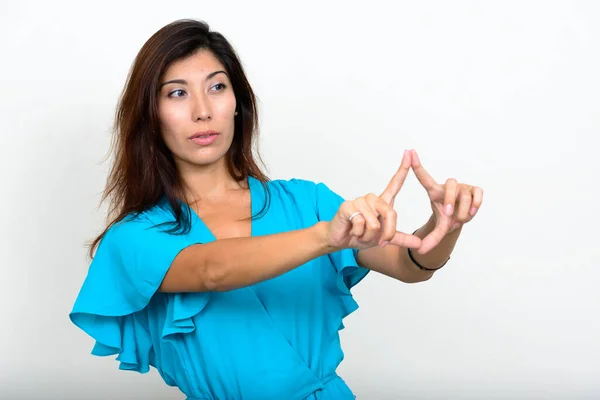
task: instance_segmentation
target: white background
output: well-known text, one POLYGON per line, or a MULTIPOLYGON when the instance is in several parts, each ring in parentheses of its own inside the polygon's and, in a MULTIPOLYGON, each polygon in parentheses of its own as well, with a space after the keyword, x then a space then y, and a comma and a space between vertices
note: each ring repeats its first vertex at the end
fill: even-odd
MULTIPOLYGON (((342 337, 346 358, 338 371, 360 399, 600 399, 600 300, 598 187, 600 167, 597 153, 600 130, 600 3, 595 1, 400 1, 339 2, 327 1, 214 1, 0 2, 0 169, 1 173, 0 280, 0 397, 14 399, 183 399, 180 392, 163 384, 155 370, 145 375, 118 370, 115 359, 91 357, 92 340, 69 323, 68 315, 87 269, 85 242, 100 231, 106 207, 97 208, 108 167, 107 154, 114 107, 134 57, 147 38, 164 25, 178 18, 203 19, 228 38, 237 49, 260 101, 262 154, 271 178, 296 177, 323 182, 347 198, 381 191, 398 166, 404 148, 416 148, 427 170, 442 183, 449 177, 484 188, 484 205, 476 218, 466 226, 450 263, 429 282, 409 286, 373 273, 353 291, 362 308, 346 319, 342 337)), ((396 202, 401 230, 412 231, 426 222, 430 212, 428 198, 412 174, 396 202)))

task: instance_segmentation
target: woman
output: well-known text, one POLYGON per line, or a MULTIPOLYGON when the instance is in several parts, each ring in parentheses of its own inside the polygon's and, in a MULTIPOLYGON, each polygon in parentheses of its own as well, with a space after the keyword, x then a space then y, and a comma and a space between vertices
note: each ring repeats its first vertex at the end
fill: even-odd
POLYGON ((440 186, 425 172, 415 151, 405 152, 400 168, 380 197, 372 194, 347 202, 325 185, 299 179, 270 181, 258 167, 252 150, 258 123, 255 98, 235 51, 221 34, 210 31, 206 24, 188 19, 168 24, 151 37, 138 54, 125 87, 116 115, 115 156, 104 198, 112 198, 109 226, 91 245, 92 263, 69 318, 96 341, 92 354, 102 356, 118 354, 119 368, 146 373, 151 365, 156 367, 167 384, 177 387, 191 399, 351 399, 355 396, 335 371, 343 356, 338 333, 343 318, 358 308, 350 291, 371 269, 405 282, 424 282, 447 261, 465 222, 471 220, 482 203, 482 190, 450 180, 440 186), (433 214, 429 221, 412 235, 397 232, 393 201, 411 168, 430 195, 433 214))

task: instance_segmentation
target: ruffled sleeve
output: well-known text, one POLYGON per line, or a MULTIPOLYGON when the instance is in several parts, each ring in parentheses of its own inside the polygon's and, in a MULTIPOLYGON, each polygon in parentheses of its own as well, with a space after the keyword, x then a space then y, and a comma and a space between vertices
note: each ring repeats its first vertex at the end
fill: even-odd
MULTIPOLYGON (((147 321, 147 316, 143 311, 157 290, 173 261, 179 252, 196 242, 190 234, 174 235, 163 231, 142 214, 134 219, 129 218, 114 225, 108 230, 100 243, 69 317, 72 322, 96 341, 91 354, 99 356, 118 355, 119 368, 145 373, 153 363, 152 340, 147 321)), ((174 315, 170 325, 171 329, 178 328, 184 331, 191 328, 181 315, 174 315)), ((205 294, 196 294, 194 312, 199 312, 201 307, 206 303, 205 294)), ((176 307, 188 314, 193 312, 183 307, 176 307)), ((183 299, 171 299, 179 302, 183 299)))
MULTIPOLYGON (((368 274, 369 270, 358 265, 357 259, 358 249, 345 249, 329 255, 336 270, 336 285, 340 295, 342 304, 343 318, 357 309, 358 305, 352 295, 351 290, 357 284, 368 274)), ((319 221, 331 221, 337 212, 344 199, 323 183, 316 183, 316 207, 319 221)), ((342 323, 341 328, 344 328, 342 323)))

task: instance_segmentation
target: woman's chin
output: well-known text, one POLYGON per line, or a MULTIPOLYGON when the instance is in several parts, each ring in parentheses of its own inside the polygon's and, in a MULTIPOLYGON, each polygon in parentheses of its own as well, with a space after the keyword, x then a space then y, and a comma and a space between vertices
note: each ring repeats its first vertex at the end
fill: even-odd
POLYGON ((187 163, 193 166, 201 167, 205 167, 217 164, 225 161, 224 158, 225 154, 208 152, 203 152, 203 154, 196 154, 192 155, 186 159, 187 163))

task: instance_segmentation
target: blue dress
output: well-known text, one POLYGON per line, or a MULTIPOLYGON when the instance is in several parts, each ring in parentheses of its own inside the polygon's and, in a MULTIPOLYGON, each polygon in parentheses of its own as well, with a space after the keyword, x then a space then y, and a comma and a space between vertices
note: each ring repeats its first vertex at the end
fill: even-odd
MULTIPOLYGON (((145 373, 154 366, 168 385, 176 386, 191 400, 255 400, 318 400, 343 400, 356 398, 335 371, 343 357, 339 335, 343 318, 359 308, 350 291, 369 271, 356 263, 357 250, 347 249, 317 258, 278 277, 246 287, 225 292, 181 293, 162 293, 157 290, 176 255, 187 246, 214 241, 213 235, 196 214, 192 212, 192 230, 187 234, 171 235, 154 226, 175 219, 164 203, 160 203, 139 216, 126 219, 111 227, 100 243, 70 315, 71 321, 96 341, 91 354, 99 356, 117 355, 120 369, 145 373)), ((330 221, 344 200, 323 184, 298 179, 269 181, 270 203, 267 213, 252 222, 252 236, 260 236, 309 227, 320 221, 330 221)), ((265 191, 261 181, 248 177, 253 214, 260 212, 265 200, 265 191)))

